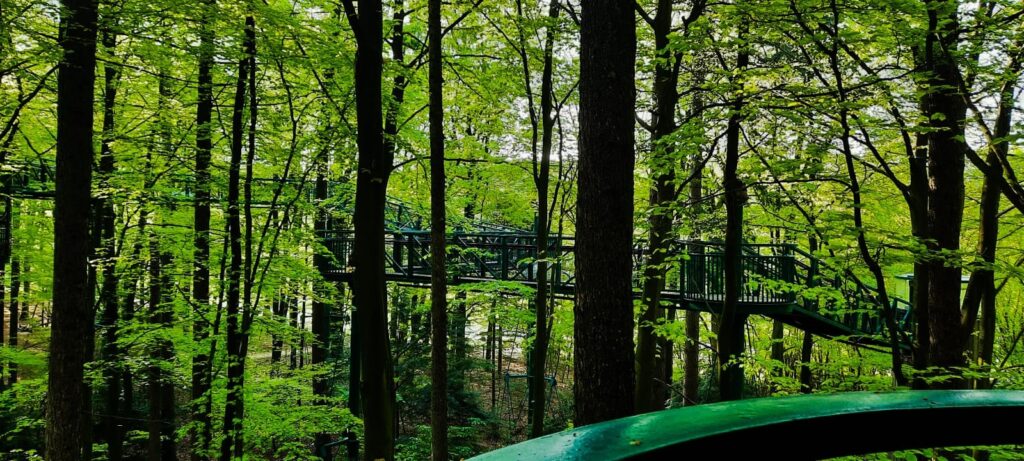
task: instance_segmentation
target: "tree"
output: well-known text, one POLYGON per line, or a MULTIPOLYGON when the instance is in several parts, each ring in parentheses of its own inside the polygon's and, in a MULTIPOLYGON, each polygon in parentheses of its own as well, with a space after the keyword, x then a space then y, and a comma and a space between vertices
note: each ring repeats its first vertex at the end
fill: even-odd
POLYGON ((64 33, 60 42, 63 53, 58 74, 57 105, 57 168, 54 213, 54 256, 52 321, 48 381, 49 397, 46 402, 46 453, 48 459, 59 461, 78 460, 81 454, 84 425, 91 423, 91 415, 83 415, 84 401, 90 397, 83 389, 83 366, 90 358, 86 352, 91 350, 93 317, 92 297, 88 290, 88 259, 91 252, 90 241, 81 234, 88 226, 93 154, 93 88, 95 77, 97 22, 97 3, 93 0, 64 0, 61 12, 61 26, 64 33))
POLYGON ((394 459, 394 382, 387 328, 386 286, 384 276, 384 211, 388 179, 391 173, 394 153, 385 153, 381 98, 382 56, 382 5, 380 0, 360 2, 357 12, 353 1, 345 0, 344 5, 350 25, 354 31, 358 48, 355 67, 358 161, 358 171, 353 221, 355 232, 354 272, 352 286, 355 307, 359 315, 363 381, 365 450, 366 456, 372 459, 394 459))
MULTIPOLYGON (((251 14, 245 18, 245 38, 243 42, 244 55, 239 60, 234 99, 231 133, 231 157, 229 169, 227 214, 228 242, 230 249, 230 263, 228 271, 226 309, 227 330, 226 347, 228 365, 227 380, 227 391, 223 427, 224 434, 219 459, 225 461, 242 457, 243 441, 244 393, 244 336, 246 332, 243 317, 243 309, 242 298, 242 279, 249 276, 243 272, 242 229, 239 194, 241 174, 247 83, 252 62, 251 58, 255 53, 255 21, 251 14)), ((255 91, 254 87, 247 91, 255 91)))
POLYGON ((740 361, 744 348, 744 331, 747 315, 739 311, 739 304, 742 293, 741 277, 743 273, 741 247, 743 240, 743 211, 747 198, 746 187, 738 174, 740 151, 741 124, 744 118, 744 108, 746 101, 743 84, 743 73, 749 64, 749 51, 743 41, 749 33, 749 25, 744 21, 739 27, 738 38, 740 43, 736 58, 735 76, 732 82, 733 90, 726 139, 725 164, 723 181, 727 219, 725 233, 725 245, 723 258, 725 291, 718 334, 718 349, 720 397, 723 401, 736 400, 742 398, 744 374, 740 361))
POLYGON ((191 374, 191 416, 197 427, 193 432, 194 444, 191 460, 197 461, 209 451, 212 438, 212 399, 211 391, 212 353, 205 353, 213 347, 207 345, 212 325, 208 315, 210 291, 210 236, 211 172, 213 91, 214 37, 212 21, 216 0, 202 0, 199 9, 199 45, 198 54, 195 155, 195 191, 193 203, 193 258, 192 293, 193 341, 198 344, 197 351, 192 359, 191 374))
MULTIPOLYGON (((967 106, 957 84, 959 72, 956 56, 960 32, 958 13, 959 2, 955 0, 925 0, 928 28, 916 62, 922 73, 918 80, 922 91, 920 103, 922 115, 927 119, 927 165, 929 190, 928 213, 929 249, 933 256, 928 262, 928 321, 930 333, 929 365, 951 369, 965 365, 964 354, 966 342, 961 332, 960 290, 961 266, 957 261, 950 261, 943 254, 954 254, 959 250, 964 203, 964 171, 967 146, 964 135, 967 106)), ((950 379, 939 386, 956 388, 964 386, 961 379, 950 379)))
MULTIPOLYGON (((654 176, 654 183, 649 196, 651 211, 648 219, 649 237, 642 295, 643 305, 637 338, 635 407, 638 412, 652 411, 664 407, 664 392, 656 392, 656 339, 654 331, 655 324, 663 314, 661 294, 666 285, 667 268, 666 264, 672 241, 673 206, 679 194, 675 171, 674 141, 671 137, 677 127, 675 116, 678 103, 679 53, 671 53, 670 36, 673 30, 673 3, 668 0, 658 0, 654 17, 644 14, 644 19, 652 29, 655 37, 654 106, 651 116, 653 129, 651 133, 652 154, 649 162, 654 176)), ((684 19, 684 32, 702 14, 705 3, 700 0, 694 2, 689 13, 684 19)), ((670 369, 672 357, 664 349, 662 358, 670 369)), ((663 373, 659 380, 667 378, 663 373)))
POLYGON ((444 113, 443 102, 443 70, 441 12, 441 0, 430 0, 428 5, 429 91, 429 116, 431 187, 431 380, 431 458, 436 461, 448 459, 447 382, 448 378, 447 347, 447 278, 445 237, 446 229, 445 186, 445 140, 443 128, 444 113))
POLYGON ((632 288, 632 241, 635 83, 633 71, 636 57, 635 29, 632 2, 617 0, 586 0, 582 3, 580 53, 580 125, 576 260, 577 287, 575 312, 574 378, 575 424, 584 425, 633 414, 633 401, 625 397, 633 394, 635 380, 634 371, 632 288))

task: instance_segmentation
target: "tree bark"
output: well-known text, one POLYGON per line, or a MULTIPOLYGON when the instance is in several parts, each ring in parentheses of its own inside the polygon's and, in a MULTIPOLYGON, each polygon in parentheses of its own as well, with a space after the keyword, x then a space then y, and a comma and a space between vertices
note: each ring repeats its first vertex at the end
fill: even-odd
POLYGON ((200 4, 198 70, 197 74, 196 141, 194 197, 192 298, 191 303, 194 307, 192 325, 193 340, 197 346, 192 361, 191 417, 196 426, 192 433, 193 440, 192 461, 200 461, 209 453, 212 436, 212 416, 205 405, 211 386, 211 356, 204 352, 213 348, 209 345, 210 327, 209 313, 210 279, 210 206, 211 200, 210 171, 212 139, 213 82, 212 75, 214 45, 214 35, 212 24, 216 0, 202 0, 200 4))
MULTIPOLYGON (((1008 157, 1015 101, 1015 87, 1024 66, 1024 58, 1018 53, 1007 66, 1006 77, 1000 87, 998 108, 993 133, 995 144, 989 147, 986 162, 988 167, 982 189, 978 249, 981 264, 972 272, 964 300, 964 334, 969 336, 974 329, 980 309, 981 322, 980 329, 980 346, 977 352, 976 364, 984 367, 992 364, 996 327, 996 299, 997 291, 994 278, 994 266, 998 242, 1001 184, 1004 171, 1000 160, 1008 157)), ((977 388, 991 388, 992 378, 982 377, 977 382, 977 388)))
POLYGON ((576 259, 577 290, 575 307, 574 378, 575 413, 574 423, 579 426, 630 415, 634 410, 632 395, 635 383, 633 337, 632 262, 635 79, 636 37, 632 2, 620 0, 583 0, 580 51, 580 124, 576 259))
POLYGON ((928 158, 927 163, 929 184, 928 227, 933 256, 928 263, 928 319, 930 334, 929 365, 946 369, 953 377, 933 386, 944 388, 961 388, 965 383, 956 369, 965 365, 965 353, 966 342, 961 330, 960 292, 962 271, 959 260, 948 260, 959 251, 964 198, 964 173, 966 145, 964 138, 964 129, 967 107, 958 89, 959 71, 955 55, 960 31, 958 17, 958 0, 926 0, 929 26, 924 45, 921 107, 929 128, 927 135, 928 158))
POLYGON ((395 407, 394 382, 387 326, 387 309, 385 271, 385 230, 384 213, 387 184, 393 163, 393 151, 386 151, 382 127, 384 123, 382 111, 381 91, 383 38, 382 23, 382 5, 380 0, 359 1, 357 17, 352 2, 346 0, 346 9, 355 32, 358 49, 355 66, 355 84, 357 121, 358 171, 354 216, 355 242, 353 260, 354 268, 352 289, 359 320, 364 404, 369 411, 363 412, 365 456, 369 459, 381 459, 390 460, 394 458, 394 411, 395 407))
MULTIPOLYGON (((330 391, 327 376, 327 368, 323 366, 327 360, 331 345, 330 336, 330 305, 323 300, 327 295, 325 282, 317 281, 318 296, 314 298, 312 308, 312 327, 314 338, 311 357, 311 364, 322 367, 313 377, 312 388, 317 404, 328 404, 324 399, 329 395, 330 391)), ((315 185, 315 198, 316 202, 315 229, 323 235, 329 230, 329 214, 325 202, 328 197, 328 160, 325 149, 324 154, 317 157, 316 164, 317 173, 315 185)), ((327 268, 328 258, 319 251, 313 253, 313 264, 322 274, 327 268)), ((320 432, 316 435, 314 445, 318 448, 329 442, 328 434, 320 432)))
POLYGON ((148 443, 147 460, 152 461, 173 461, 177 459, 174 437, 174 386, 170 377, 162 370, 173 358, 173 344, 164 336, 173 325, 173 306, 169 303, 171 296, 172 276, 163 269, 170 264, 170 256, 161 252, 157 236, 151 231, 149 237, 150 260, 149 265, 149 309, 148 322, 158 328, 158 336, 150 346, 151 363, 148 372, 148 397, 149 413, 147 421, 148 435, 148 443))
POLYGON ((446 221, 445 196, 445 138, 443 128, 443 71, 441 11, 442 7, 441 0, 429 0, 428 5, 429 99, 430 172, 431 240, 431 393, 430 402, 431 458, 436 461, 448 460, 448 417, 447 300, 446 245, 445 241, 446 221))
MULTIPOLYGON (((742 77, 738 76, 733 80, 734 93, 726 136, 726 157, 724 171, 725 204, 727 216, 724 253, 725 281, 725 297, 722 309, 718 335, 720 399, 724 401, 742 399, 744 373, 740 361, 744 348, 744 337, 743 332, 746 316, 739 312, 739 305, 742 288, 742 257, 741 253, 743 225, 743 212, 747 196, 746 187, 737 174, 740 153, 739 144, 745 102, 741 81, 742 77)), ((743 43, 738 51, 735 71, 740 74, 745 70, 749 62, 749 52, 743 43)), ((748 26, 745 22, 740 26, 739 41, 743 42, 748 34, 748 26)))
MULTIPOLYGON (((108 456, 113 461, 120 460, 122 456, 124 429, 120 419, 121 369, 121 352, 117 342, 118 336, 119 306, 117 293, 118 279, 116 272, 115 212, 109 182, 115 170, 115 160, 111 145, 114 140, 115 114, 119 64, 104 64, 103 110, 101 152, 99 161, 100 185, 107 192, 101 196, 98 208, 102 241, 100 252, 102 279, 100 298, 102 307, 101 320, 103 331, 103 344, 101 352, 104 362, 104 379, 105 383, 104 398, 106 415, 102 418, 103 432, 108 445, 108 456)), ((108 53, 115 56, 116 34, 108 27, 102 31, 102 44, 108 53)), ((110 18, 107 22, 116 23, 116 18, 110 18)))
MULTIPOLYGON (((536 277, 537 283, 534 298, 535 315, 534 338, 530 352, 529 389, 530 416, 530 438, 543 436, 546 399, 546 361, 548 353, 548 335, 549 291, 550 287, 548 254, 550 223, 549 187, 550 183, 550 164, 555 116, 553 108, 553 87, 555 23, 559 15, 560 8, 558 0, 551 0, 547 15, 550 22, 545 31, 541 79, 540 112, 532 114, 533 130, 533 179, 537 194, 538 207, 535 232, 536 240, 537 268, 536 277), (536 141, 538 117, 540 122, 540 133, 541 143, 538 156, 536 141)), ((531 78, 524 59, 525 78, 531 78)))
POLYGON ((656 382, 658 378, 664 378, 656 373, 656 349, 657 339, 653 333, 654 324, 663 316, 664 310, 661 306, 661 293, 664 289, 667 270, 665 263, 672 239, 671 232, 675 213, 671 208, 677 197, 675 180, 674 147, 666 140, 676 129, 675 114, 679 96, 676 88, 678 77, 674 63, 675 59, 669 49, 669 35, 672 31, 673 4, 671 0, 659 0, 653 23, 655 42, 655 65, 654 90, 655 108, 652 115, 653 122, 651 167, 654 183, 649 199, 651 211, 648 221, 649 229, 649 239, 642 294, 643 307, 638 328, 637 341, 635 407, 638 414, 664 408, 665 401, 656 397, 665 392, 656 392, 656 387, 665 386, 656 382))
MULTIPOLYGON (((693 405, 699 402, 700 373, 699 366, 699 349, 701 312, 693 310, 687 310, 685 315, 686 341, 684 348, 684 395, 685 405, 693 405)), ((691 156, 691 177, 689 185, 688 196, 690 204, 691 219, 695 221, 699 217, 702 210, 703 192, 703 176, 704 164, 699 148, 691 156)), ((694 97, 692 110, 694 115, 702 114, 704 105, 702 95, 699 91, 694 97)), ((692 240, 701 240, 700 226, 693 226, 692 240)), ((699 245, 692 245, 688 250, 690 254, 697 254, 703 251, 703 247, 699 245)), ((698 83, 703 80, 703 76, 697 76, 698 83)))
POLYGON ((46 400, 46 458, 55 461, 71 461, 81 458, 84 427, 92 419, 83 415, 89 397, 83 384, 83 369, 90 356, 94 319, 92 292, 88 291, 88 258, 91 253, 90 240, 82 232, 89 227, 89 202, 92 175, 93 149, 93 117, 97 24, 97 5, 95 0, 63 0, 61 12, 62 35, 60 44, 64 53, 58 70, 57 107, 57 163, 54 214, 54 258, 52 318, 49 357, 48 396, 46 400))
POLYGON ((249 31, 254 31, 255 25, 254 18, 250 15, 245 18, 246 34, 242 49, 246 54, 239 61, 233 108, 227 207, 228 238, 230 250, 230 261, 227 276, 226 320, 227 324, 226 350, 227 356, 227 392, 223 424, 223 438, 220 453, 220 461, 226 461, 241 457, 238 448, 244 445, 242 438, 244 359, 241 354, 244 331, 241 321, 243 265, 242 232, 239 191, 241 184, 241 173, 244 113, 246 102, 246 91, 250 62, 249 56, 254 46, 249 31))
MULTIPOLYGON (((16 351, 19 343, 18 339, 19 321, 20 287, 21 283, 20 278, 22 274, 21 269, 21 262, 20 258, 14 258, 11 262, 11 281, 7 343, 11 350, 16 351)), ((10 363, 8 366, 8 378, 7 383, 8 387, 13 386, 18 382, 18 367, 16 363, 10 363)), ((2 299, 2 293, 0 293, 0 299, 2 299)), ((0 330, 2 330, 2 324, 0 324, 0 330)))

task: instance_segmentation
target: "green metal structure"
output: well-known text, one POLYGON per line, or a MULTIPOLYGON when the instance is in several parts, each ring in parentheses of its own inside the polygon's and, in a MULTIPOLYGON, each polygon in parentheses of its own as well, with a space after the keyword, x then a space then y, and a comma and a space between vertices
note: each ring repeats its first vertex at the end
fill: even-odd
MULTIPOLYGON (((885 336, 882 305, 877 290, 850 273, 833 268, 818 258, 790 244, 745 244, 743 248, 740 305, 742 315, 765 315, 821 336, 840 339, 854 344, 887 347, 889 343, 885 336), (811 287, 830 294, 822 299, 807 300, 803 295, 811 287)), ((536 236, 524 231, 460 231, 449 234, 450 258, 448 262, 453 284, 504 281, 536 286, 536 236)), ((724 298, 724 245, 712 242, 675 241, 670 249, 666 286, 660 297, 673 308, 711 312, 720 312, 724 298)), ((430 236, 428 230, 391 227, 386 236, 387 280, 427 286, 430 279, 430 236)), ((574 263, 574 237, 554 234, 549 237, 548 257, 553 259, 549 272, 550 291, 556 296, 571 299, 575 292, 574 263)), ((334 257, 333 264, 320 270, 327 279, 342 282, 352 276, 348 263, 354 242, 354 234, 347 229, 323 233, 321 241, 334 257)), ((889 307, 897 318, 901 347, 910 347, 910 303, 898 298, 891 298, 889 307)), ((634 249, 635 294, 639 297, 642 269, 647 252, 644 242, 637 242, 634 249)))
MULTIPOLYGON (((831 267, 823 261, 791 244, 747 244, 743 246, 740 315, 765 315, 820 336, 839 339, 855 344, 888 348, 890 343, 885 337, 883 314, 890 312, 896 317, 901 347, 908 348, 911 340, 910 303, 891 297, 889 305, 883 306, 877 290, 848 271, 831 267), (808 289, 830 293, 825 297, 804 296, 808 289)), ((452 256, 449 262, 453 284, 504 281, 536 285, 536 237, 530 231, 488 221, 459 219, 451 224, 456 230, 450 234, 448 240, 452 256)), ((724 297, 724 246, 715 242, 675 241, 669 250, 666 286, 660 297, 673 308, 713 312, 720 311, 724 297)), ((385 211, 387 229, 387 279, 398 282, 427 286, 430 276, 430 233, 421 226, 429 221, 422 210, 396 199, 388 199, 385 211)), ((355 189, 348 182, 331 182, 329 197, 324 204, 335 218, 317 225, 322 243, 333 256, 333 263, 319 269, 327 280, 347 282, 351 273, 348 263, 355 235, 348 229, 355 189)), ((11 164, 0 174, 15 198, 52 199, 53 167, 45 163, 11 164)), ((553 295, 571 299, 575 293, 574 264, 574 237, 565 235, 551 235, 549 239, 549 282, 553 295)), ((272 183, 313 199, 313 183, 305 179, 278 179, 256 178, 257 182, 272 183)), ((180 186, 178 192, 151 200, 191 204, 192 178, 183 176, 169 178, 180 186)), ((645 242, 637 241, 634 250, 635 283, 639 289, 644 261, 648 255, 645 242)), ((263 205, 270 203, 270 197, 256 196, 253 200, 263 205)), ((0 236, 10 231, 0 224, 0 236)))
POLYGON ((471 459, 476 461, 556 460, 723 459, 780 459, 793 460, 816 459, 918 448, 988 445, 1024 444, 1024 429, 1012 423, 1024 417, 1024 391, 905 391, 884 393, 863 392, 754 399, 673 409, 619 419, 568 430, 510 446, 471 459))

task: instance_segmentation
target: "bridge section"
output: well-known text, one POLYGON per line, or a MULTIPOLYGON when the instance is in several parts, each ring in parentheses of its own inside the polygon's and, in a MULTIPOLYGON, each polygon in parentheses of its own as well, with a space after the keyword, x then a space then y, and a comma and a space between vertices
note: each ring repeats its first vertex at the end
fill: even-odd
MULTIPOLYGON (((740 305, 743 314, 768 316, 820 336, 838 338, 853 343, 887 347, 878 292, 851 274, 835 270, 816 257, 790 244, 745 244, 743 248, 740 305), (821 296, 807 300, 808 288, 817 288, 821 296)), ((537 285, 537 248, 535 235, 519 232, 454 232, 448 235, 450 284, 459 284, 495 281, 516 282, 529 286, 537 285)), ((675 241, 670 249, 665 287, 661 295, 666 307, 717 313, 721 310, 725 296, 724 246, 719 242, 675 241)), ((386 235, 386 278, 391 281, 429 286, 431 248, 429 230, 389 230, 386 235)), ((550 263, 548 284, 554 296, 571 299, 575 292, 574 237, 554 235, 549 238, 548 258, 550 263)), ((333 262, 321 271, 328 280, 349 281, 353 269, 348 265, 353 251, 354 235, 351 231, 333 231, 322 235, 321 241, 333 257, 333 262)), ((634 250, 634 294, 639 299, 642 270, 647 254, 641 241, 634 250)), ((896 310, 899 328, 909 332, 909 302, 893 297, 891 307, 896 310)))
MULTIPOLYGON (((745 244, 743 248, 740 305, 743 314, 765 315, 818 335, 842 339, 857 344, 889 346, 883 338, 882 306, 876 289, 847 271, 837 270, 791 244, 745 244), (805 294, 812 288, 824 288, 822 296, 807 301, 805 294)), ((459 219, 452 223, 460 230, 448 235, 450 282, 456 284, 496 281, 515 282, 536 287, 536 237, 528 231, 479 219, 459 219)), ((719 242, 677 241, 671 246, 666 282, 661 297, 669 308, 714 312, 720 312, 724 299, 724 246, 719 242)), ((386 204, 385 217, 389 230, 386 235, 387 280, 427 286, 430 279, 430 233, 420 227, 430 220, 413 205, 390 197, 386 204)), ((41 161, 34 163, 7 162, 0 176, 6 194, 19 198, 50 200, 53 196, 53 166, 41 161)), ((571 299, 575 292, 574 238, 570 236, 552 235, 549 239, 549 285, 554 296, 571 299)), ((326 279, 346 282, 352 273, 348 264, 354 241, 354 233, 344 230, 320 231, 322 243, 334 257, 330 266, 321 269, 326 279)), ((343 181, 330 181, 329 198, 324 204, 334 215, 349 216, 354 200, 354 185, 343 181)), ((253 178, 258 182, 289 188, 313 201, 313 182, 307 179, 253 178)), ((896 313, 904 347, 910 345, 909 302, 893 297, 890 306, 896 313)), ((180 193, 156 198, 189 204, 192 198, 191 176, 176 176, 170 180, 180 185, 180 193)), ((634 281, 638 298, 646 246, 639 241, 634 249, 634 281)), ((0 242, 9 242, 9 219, 0 219, 0 242)), ((345 225, 344 218, 328 224, 335 227, 345 225)), ((6 245, 0 245, 0 252, 6 252, 6 245)))

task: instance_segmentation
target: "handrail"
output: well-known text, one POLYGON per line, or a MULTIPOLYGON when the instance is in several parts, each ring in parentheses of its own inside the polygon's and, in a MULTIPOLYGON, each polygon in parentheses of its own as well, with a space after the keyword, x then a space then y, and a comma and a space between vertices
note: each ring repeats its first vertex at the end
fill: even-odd
MULTIPOLYGON (((856 343, 888 344, 878 336, 884 333, 881 308, 896 309, 899 327, 906 329, 910 313, 905 301, 892 296, 888 306, 880 306, 877 291, 845 270, 833 269, 823 261, 791 244, 745 244, 742 255, 741 304, 827 337, 845 337, 856 343), (848 309, 838 309, 831 303, 799 303, 800 287, 825 286, 838 290, 848 309), (834 273, 844 277, 822 277, 823 273, 834 273), (814 321, 814 326, 807 327, 806 320, 814 321)), ((533 284, 538 282, 535 268, 537 238, 533 233, 477 232, 449 231, 449 245, 473 250, 454 254, 450 267, 454 283, 496 280, 533 284)), ((716 311, 724 301, 724 256, 719 243, 674 240, 666 261, 674 275, 667 279, 662 298, 676 303, 678 308, 716 311)), ((429 231, 420 229, 392 229, 385 237, 387 247, 388 277, 393 280, 422 282, 430 276, 429 231)), ((549 278, 553 293, 564 295, 574 293, 573 261, 562 257, 573 253, 575 240, 572 236, 553 235, 549 239, 548 253, 552 260, 549 278)), ((354 231, 334 229, 320 232, 322 242, 332 252, 339 263, 324 272, 337 280, 344 280, 351 272, 344 264, 353 247, 354 231)), ((640 269, 649 253, 645 244, 634 245, 633 256, 635 268, 640 269)), ((639 283, 642 277, 636 277, 633 283, 639 283)))
POLYGON ((1024 431, 1008 421, 1018 420, 1024 412, 1024 391, 906 391, 881 393, 861 392, 753 399, 672 409, 608 421, 565 431, 510 446, 472 458, 477 461, 518 460, 611 460, 712 458, 724 459, 815 459, 917 448, 1024 443, 1024 431), (862 428, 863 436, 857 438, 850 428, 862 428))

